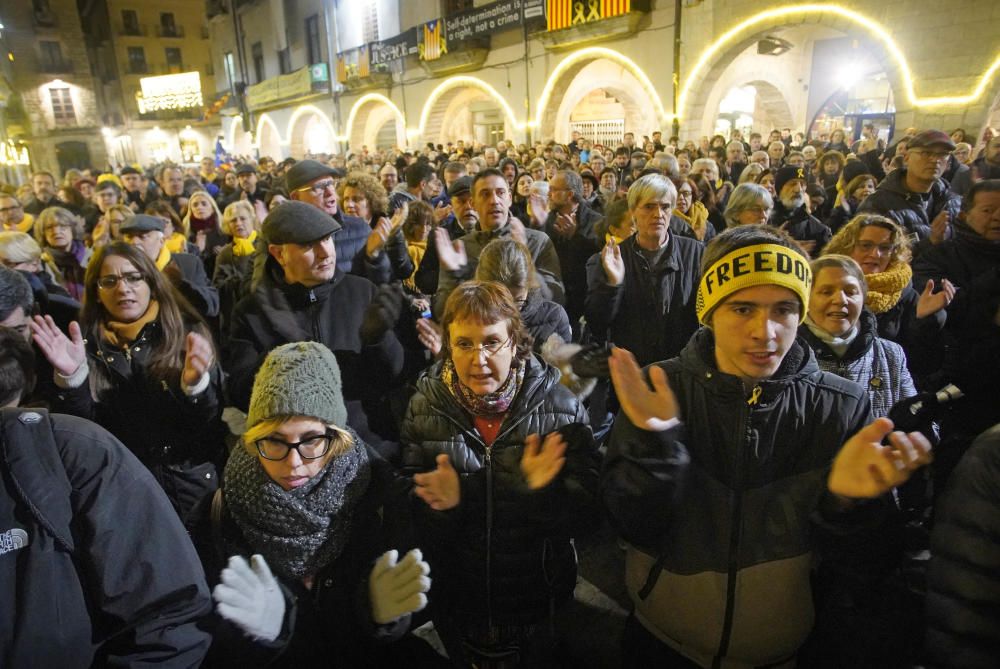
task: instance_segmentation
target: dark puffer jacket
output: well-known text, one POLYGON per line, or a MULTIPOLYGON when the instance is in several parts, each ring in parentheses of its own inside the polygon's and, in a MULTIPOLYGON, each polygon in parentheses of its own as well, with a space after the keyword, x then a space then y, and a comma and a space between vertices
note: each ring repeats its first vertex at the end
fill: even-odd
POLYGON ((672 233, 666 249, 655 266, 651 267, 639 248, 634 235, 620 244, 625 270, 624 282, 616 287, 608 284, 599 252, 590 259, 587 266, 589 290, 586 305, 586 319, 597 341, 609 341, 632 352, 642 365, 676 356, 699 326, 694 308, 704 245, 695 240, 672 233))
POLYGON ((810 251, 811 256, 818 256, 823 247, 828 243, 832 236, 832 231, 817 218, 811 215, 803 205, 790 212, 779 199, 775 199, 773 212, 768 221, 769 225, 776 227, 784 227, 785 231, 795 240, 814 242, 814 246, 810 251))
POLYGON ((878 186, 875 192, 861 204, 858 213, 874 213, 888 217, 906 229, 908 233, 915 234, 922 240, 929 239, 932 221, 943 210, 948 210, 953 220, 957 220, 960 206, 960 198, 950 190, 947 182, 941 179, 934 183, 929 194, 915 193, 907 189, 905 184, 906 168, 901 168, 890 173, 878 186))
POLYGON ((543 344, 553 334, 558 334, 566 342, 570 342, 572 338, 571 326, 565 309, 560 305, 549 300, 542 299, 537 291, 532 291, 521 309, 521 316, 525 327, 533 339, 532 347, 535 352, 539 353, 543 344))
POLYGON ((559 213, 554 209, 550 211, 545 223, 545 230, 555 247, 559 260, 566 297, 566 310, 573 322, 577 321, 583 315, 587 289, 586 263, 593 254, 598 252, 603 244, 603 240, 597 239, 596 226, 603 220, 603 216, 585 203, 580 203, 576 212, 576 229, 571 237, 567 238, 557 233, 555 226, 559 213))
POLYGON ((826 484, 830 464, 842 445, 870 420, 869 402, 863 388, 819 369, 807 344, 797 339, 774 376, 759 383, 748 398, 742 380, 716 369, 713 333, 704 327, 694 336, 678 358, 660 364, 676 396, 681 424, 660 433, 637 428, 621 413, 614 424, 602 479, 602 496, 614 525, 630 544, 626 556, 626 582, 639 622, 651 633, 703 666, 741 666, 778 665, 793 657, 811 629, 814 615, 810 590, 810 569, 824 533, 846 529, 856 513, 866 513, 868 505, 841 515, 832 510, 826 484))
POLYGON ((457 508, 440 513, 420 504, 417 513, 419 544, 431 559, 434 582, 430 596, 437 610, 449 612, 456 621, 491 622, 496 625, 536 623, 548 615, 551 603, 570 599, 576 583, 576 557, 570 538, 584 533, 598 522, 597 489, 598 457, 584 408, 570 391, 559 384, 560 372, 530 355, 520 390, 492 446, 486 447, 469 414, 462 410, 440 378, 441 362, 419 380, 402 426, 403 462, 408 473, 433 470, 437 454, 446 453, 461 477, 461 501, 457 508), (566 462, 557 478, 543 490, 529 490, 519 468, 526 438, 532 434, 544 435, 559 430, 567 444, 566 462))
POLYGON ((932 557, 927 576, 927 659, 930 666, 969 669, 990 669, 996 666, 1000 652, 1000 549, 996 543, 1000 532, 1000 425, 981 435, 960 462, 937 509, 935 526, 931 539, 932 557))

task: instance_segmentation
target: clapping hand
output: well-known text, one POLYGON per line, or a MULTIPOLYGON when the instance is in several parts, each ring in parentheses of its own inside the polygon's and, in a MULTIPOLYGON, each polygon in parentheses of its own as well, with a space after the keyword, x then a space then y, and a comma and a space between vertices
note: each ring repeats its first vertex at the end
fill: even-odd
POLYGON ((250 566, 242 556, 231 556, 227 567, 221 572, 221 581, 212 592, 217 604, 216 609, 220 616, 233 623, 251 638, 270 642, 277 638, 281 630, 285 611, 285 601, 281 590, 262 555, 252 555, 250 566))
POLYGON ((366 244, 366 254, 371 258, 376 258, 391 237, 402 225, 405 221, 408 214, 408 207, 405 203, 395 211, 391 219, 384 217, 380 218, 369 235, 366 244))
POLYGON ((625 274, 625 267, 619 246, 612 237, 603 248, 601 252, 601 262, 604 269, 608 284, 615 287, 619 286, 624 282, 625 274))
POLYGON ((420 318, 416 320, 416 328, 419 341, 435 356, 440 352, 443 344, 443 338, 441 328, 436 322, 428 318, 420 318))
POLYGON ((56 325, 51 316, 35 316, 29 324, 31 329, 34 341, 55 371, 64 377, 72 376, 86 360, 86 348, 79 324, 75 320, 69 324, 69 338, 56 325))
POLYGON ((439 260, 441 266, 450 271, 458 271, 467 265, 468 259, 463 242, 459 240, 452 241, 444 228, 438 227, 433 231, 436 248, 438 252, 439 260))
POLYGON ((378 559, 369 576, 369 593, 373 620, 380 625, 389 624, 406 615, 422 610, 428 603, 426 594, 431 587, 430 568, 419 549, 413 549, 397 562, 399 551, 393 550, 387 551, 378 559))
POLYGON ((676 399, 663 369, 655 365, 650 368, 649 377, 653 387, 651 389, 633 355, 625 349, 614 347, 608 362, 613 385, 623 411, 632 423, 640 429, 657 432, 672 428, 679 420, 679 410, 676 399))
POLYGON ((846 442, 834 460, 827 484, 831 493, 848 498, 874 498, 904 483, 914 471, 932 460, 931 444, 921 432, 892 432, 893 422, 887 418, 879 418, 863 428, 854 436, 846 442), (881 443, 888 434, 890 445, 886 446, 881 443))
POLYGON ((543 443, 538 434, 529 435, 525 443, 520 466, 521 471, 530 489, 537 490, 549 485, 555 478, 564 466, 567 445, 558 431, 548 434, 543 443))
POLYGON ((458 474, 451 464, 447 454, 439 454, 436 459, 437 468, 430 472, 414 475, 414 481, 416 485, 415 494, 419 497, 433 509, 439 511, 449 510, 457 506, 460 502, 460 487, 458 474))
POLYGON ((954 298, 957 288, 947 279, 942 279, 941 286, 941 290, 935 293, 935 281, 932 279, 927 281, 924 289, 919 297, 916 307, 916 314, 917 318, 924 318, 934 314, 948 306, 954 298))
POLYGON ((186 338, 185 345, 185 359, 181 379, 184 386, 189 388, 196 386, 203 376, 214 365, 215 357, 212 345, 205 337, 195 332, 189 332, 186 338))

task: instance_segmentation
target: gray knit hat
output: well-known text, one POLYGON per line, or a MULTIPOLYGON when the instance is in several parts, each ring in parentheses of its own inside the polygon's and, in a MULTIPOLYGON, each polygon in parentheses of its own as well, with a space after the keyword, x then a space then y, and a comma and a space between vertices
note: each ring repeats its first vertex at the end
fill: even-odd
POLYGON ((281 416, 309 416, 342 428, 347 427, 347 413, 342 394, 341 373, 335 356, 325 345, 314 342, 299 342, 280 345, 269 353, 255 378, 246 424, 248 430, 264 420, 281 416))

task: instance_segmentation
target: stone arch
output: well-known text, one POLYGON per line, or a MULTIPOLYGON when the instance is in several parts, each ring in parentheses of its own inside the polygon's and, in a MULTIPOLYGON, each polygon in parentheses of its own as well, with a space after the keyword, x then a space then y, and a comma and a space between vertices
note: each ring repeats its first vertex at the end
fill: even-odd
POLYGON ((908 64, 884 27, 857 12, 835 5, 793 5, 764 11, 747 18, 712 42, 690 68, 682 67, 686 72, 679 95, 678 106, 681 124, 690 119, 686 135, 693 135, 691 124, 703 129, 711 110, 708 100, 728 67, 737 57, 762 38, 781 29, 802 25, 822 26, 858 40, 878 63, 882 63, 899 112, 900 103, 911 105, 915 98, 908 64))
POLYGON ((540 139, 554 138, 560 141, 570 141, 570 117, 582 100, 593 91, 600 89, 613 96, 622 104, 625 110, 625 128, 641 135, 660 128, 660 120, 653 101, 645 91, 642 84, 628 68, 607 58, 598 58, 567 68, 563 75, 563 83, 557 83, 554 88, 554 95, 559 95, 560 104, 548 104, 539 122, 540 139))
POLYGON ((307 153, 333 152, 336 133, 328 116, 319 109, 311 105, 306 105, 298 108, 289 120, 288 133, 290 153, 292 157, 302 159, 307 153))
POLYGON ((281 146, 281 137, 277 126, 271 117, 266 113, 261 115, 258 121, 256 137, 256 143, 260 156, 267 156, 280 161, 284 156, 281 146))
POLYGON ((603 88, 631 108, 638 122, 647 124, 635 129, 642 132, 658 128, 667 122, 668 118, 657 90, 643 70, 630 59, 618 52, 604 47, 589 47, 570 54, 554 68, 546 83, 538 102, 535 115, 535 122, 542 138, 553 138, 562 129, 569 140, 569 115, 586 94, 598 88, 603 88))
POLYGON ((526 124, 516 120, 511 106, 506 99, 487 83, 475 77, 460 75, 448 79, 432 91, 422 110, 419 130, 422 140, 426 142, 443 143, 457 139, 469 140, 470 136, 449 137, 445 133, 455 131, 467 115, 471 116, 469 105, 473 103, 494 102, 499 108, 503 119, 505 136, 509 139, 515 139, 515 132, 523 130, 526 124))
POLYGON ((757 103, 763 110, 772 123, 757 125, 760 121, 755 117, 754 129, 766 133, 772 129, 785 127, 794 128, 807 124, 805 104, 805 96, 800 95, 796 96, 789 88, 787 82, 781 81, 771 73, 760 71, 741 71, 724 74, 716 83, 706 100, 705 112, 700 119, 700 125, 695 127, 698 135, 713 136, 720 104, 729 91, 735 87, 752 86, 757 90, 757 103))
POLYGON ((360 98, 353 105, 349 114, 345 133, 349 147, 353 150, 359 150, 363 145, 375 150, 376 139, 387 123, 394 123, 394 131, 396 145, 401 147, 406 145, 406 127, 404 115, 394 103, 384 96, 377 94, 369 94, 360 98))
POLYGON ((231 123, 229 128, 228 143, 229 152, 233 155, 251 155, 253 152, 253 136, 243 128, 242 116, 238 115, 231 119, 231 123))

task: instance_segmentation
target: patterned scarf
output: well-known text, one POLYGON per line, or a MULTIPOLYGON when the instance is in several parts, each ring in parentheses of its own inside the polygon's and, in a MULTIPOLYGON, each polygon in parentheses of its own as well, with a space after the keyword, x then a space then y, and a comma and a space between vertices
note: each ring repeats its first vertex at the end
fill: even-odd
POLYGON ((233 254, 237 257, 243 257, 252 255, 255 250, 254 243, 257 237, 257 233, 254 229, 247 238, 233 237, 233 254))
POLYGON ((268 476, 257 457, 251 456, 241 443, 233 449, 224 471, 224 490, 226 506, 247 542, 247 546, 225 546, 229 553, 249 551, 260 553, 274 570, 287 578, 300 579, 314 575, 337 559, 349 539, 354 509, 368 489, 371 478, 371 464, 364 444, 352 430, 354 445, 345 453, 332 457, 324 468, 303 486, 286 491, 268 476))
POLYGON ((133 322, 127 323, 110 320, 103 320, 100 325, 102 338, 116 348, 125 348, 131 345, 145 326, 158 318, 159 306, 157 300, 150 300, 149 304, 145 313, 133 322))
POLYGON ((446 358, 443 364, 441 376, 442 381, 462 408, 474 416, 483 416, 503 414, 509 409, 522 384, 525 370, 525 364, 523 360, 515 362, 512 366, 507 378, 498 390, 479 396, 461 382, 451 359, 446 358))
POLYGON ((887 267, 886 271, 864 275, 868 288, 868 293, 865 303, 869 310, 876 314, 882 314, 893 308, 898 302, 905 287, 911 283, 912 277, 912 269, 908 263, 897 261, 887 267))

